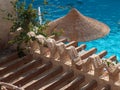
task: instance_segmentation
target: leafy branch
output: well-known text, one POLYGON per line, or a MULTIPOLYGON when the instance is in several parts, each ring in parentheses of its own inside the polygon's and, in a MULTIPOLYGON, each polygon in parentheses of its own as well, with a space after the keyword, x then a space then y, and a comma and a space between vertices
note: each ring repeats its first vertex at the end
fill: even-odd
MULTIPOLYGON (((27 5, 25 1, 21 2, 20 0, 15 0, 17 1, 11 1, 11 4, 13 8, 14 12, 15 13, 11 12, 9 13, 8 11, 4 11, 6 14, 8 16, 4 18, 13 22, 11 23, 13 23, 11 28, 10 31, 14 35, 13 39, 8 42, 13 45, 14 44, 18 45, 17 46, 17 50, 19 55, 24 55, 24 50, 27 50, 29 52, 30 43, 31 41, 35 41, 35 40, 37 41, 35 36, 40 34, 46 37, 50 36, 49 35, 47 32, 48 23, 50 22, 45 21, 44 23, 40 24, 38 21, 38 12, 34 7, 33 9, 33 4, 34 0, 31 1, 33 2, 28 5, 27 5), (32 36, 31 35, 30 37, 29 33, 36 34, 32 36)), ((56 31, 51 34, 57 35, 60 35, 60 33, 56 31)), ((46 5, 48 4, 47 0, 44 0, 44 4, 46 5)), ((43 17, 44 14, 40 15, 43 17)))

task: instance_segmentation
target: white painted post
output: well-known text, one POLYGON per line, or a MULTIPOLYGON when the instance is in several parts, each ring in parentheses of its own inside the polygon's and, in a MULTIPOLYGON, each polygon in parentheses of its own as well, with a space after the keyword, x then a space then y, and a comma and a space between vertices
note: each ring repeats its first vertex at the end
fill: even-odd
POLYGON ((42 23, 42 19, 41 10, 39 6, 38 8, 38 12, 39 20, 40 26, 42 23))

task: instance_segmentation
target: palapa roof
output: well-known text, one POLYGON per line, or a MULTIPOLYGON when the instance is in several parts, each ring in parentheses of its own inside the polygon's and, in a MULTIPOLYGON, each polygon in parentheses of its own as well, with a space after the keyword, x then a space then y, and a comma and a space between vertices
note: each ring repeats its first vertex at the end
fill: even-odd
POLYGON ((104 36, 110 32, 108 31, 110 31, 108 26, 103 23, 91 18, 87 17, 83 15, 77 10, 74 8, 65 16, 60 18, 49 23, 49 27, 47 28, 51 31, 49 32, 53 32, 53 30, 63 30, 64 32, 64 34, 62 34, 62 37, 66 37, 67 39, 71 41, 71 40, 80 41, 87 41, 96 39, 104 36))

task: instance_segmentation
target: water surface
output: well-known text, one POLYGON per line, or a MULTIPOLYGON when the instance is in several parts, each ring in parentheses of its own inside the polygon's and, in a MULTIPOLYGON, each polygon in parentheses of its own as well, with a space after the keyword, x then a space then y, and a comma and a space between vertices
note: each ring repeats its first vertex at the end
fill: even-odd
MULTIPOLYGON (((49 20, 54 20, 65 15, 69 12, 72 7, 77 8, 80 12, 86 16, 97 19, 98 20, 102 22, 103 22, 109 26, 111 30, 109 34, 106 36, 102 38, 95 40, 87 42, 79 42, 79 45, 85 43, 83 44, 87 44, 87 49, 89 49, 93 47, 96 47, 98 49, 98 53, 99 52, 103 50, 107 50, 108 52, 107 57, 111 56, 112 55, 117 55, 118 60, 120 60, 120 0, 46 0, 48 1, 48 5, 44 5, 43 2, 43 0, 35 0, 34 5, 35 9, 36 8, 39 6, 41 7, 41 11, 48 13, 45 16, 46 19, 49 20)), ((28 4, 30 1, 30 0, 26 0, 28 4)))

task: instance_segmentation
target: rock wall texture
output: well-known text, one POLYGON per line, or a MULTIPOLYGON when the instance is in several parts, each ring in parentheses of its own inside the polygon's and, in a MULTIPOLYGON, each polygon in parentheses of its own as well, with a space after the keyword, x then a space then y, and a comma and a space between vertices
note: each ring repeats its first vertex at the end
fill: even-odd
MULTIPOLYGON (((6 16, 5 13, 4 14, 1 10, 0 12, 0 50, 4 49, 4 48, 8 47, 9 34, 10 28, 12 24, 10 21, 4 19, 2 18, 6 16)), ((2 10, 6 10, 10 12, 14 10, 13 9, 10 3, 10 1, 13 1, 11 0, 0 0, 0 9, 2 10)))

